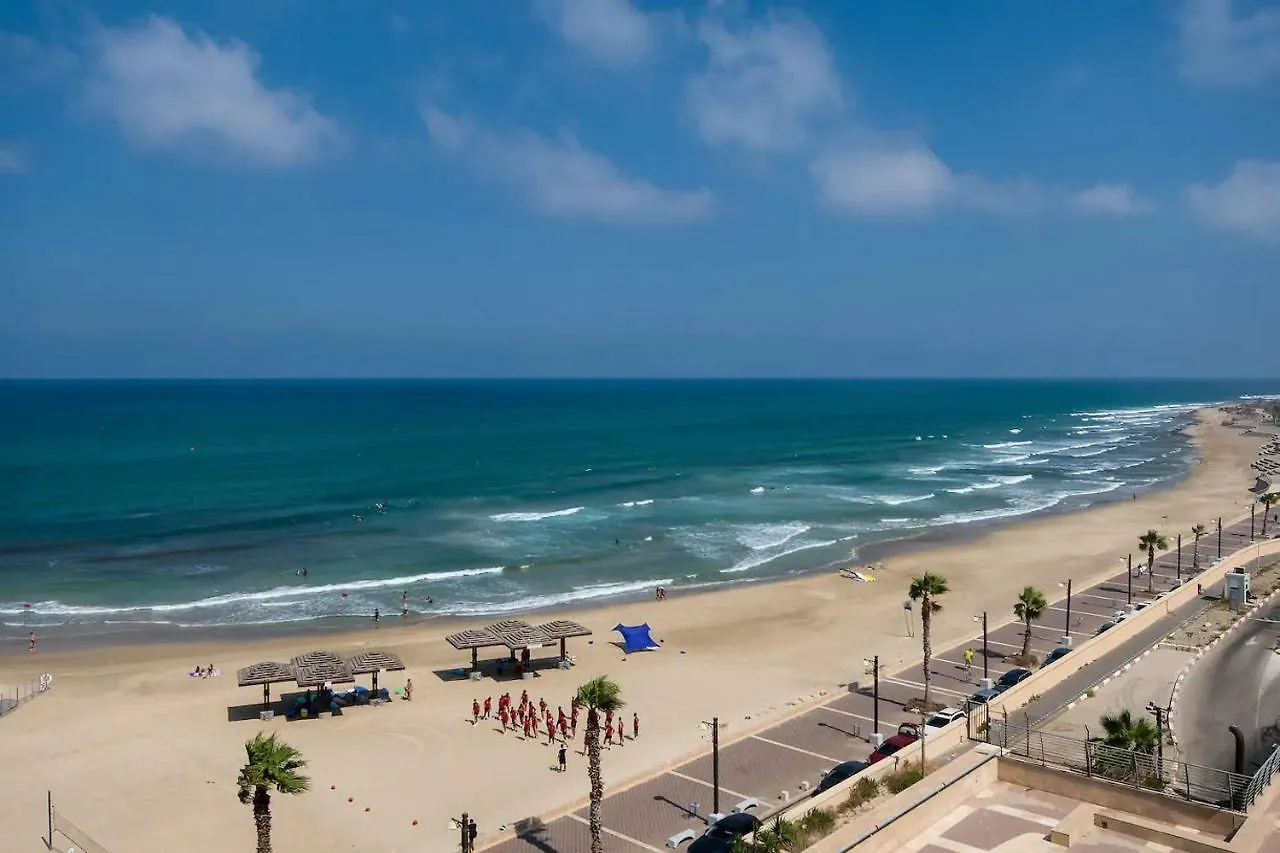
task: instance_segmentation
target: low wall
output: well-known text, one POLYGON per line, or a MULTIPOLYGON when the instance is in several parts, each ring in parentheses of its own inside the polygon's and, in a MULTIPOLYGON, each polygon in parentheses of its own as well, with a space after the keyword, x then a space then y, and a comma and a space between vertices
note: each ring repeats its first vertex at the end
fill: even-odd
POLYGON ((1171 826, 1178 825, 1190 827, 1225 839, 1245 822, 1245 816, 1203 805, 1129 787, 1102 779, 1037 765, 1017 759, 1002 757, 998 764, 998 779, 1003 782, 1037 790, 1127 813, 1171 826))
POLYGON ((1118 648, 1174 611, 1197 597, 1196 582, 1207 587, 1219 582, 1233 569, 1246 564, 1260 554, 1264 556, 1280 553, 1280 541, 1274 540, 1258 545, 1254 544, 1227 556, 1217 564, 1143 609, 1129 616, 1107 632, 1084 641, 1070 654, 1060 659, 1049 668, 1036 670, 1034 675, 996 697, 989 705, 991 713, 1012 712, 1029 702, 1032 696, 1045 693, 1093 662, 1118 648))
POLYGON ((841 853, 856 846, 857 853, 874 853, 878 851, 895 849, 919 834, 922 827, 939 820, 970 798, 996 781, 998 760, 995 755, 972 752, 889 799, 872 811, 860 816, 808 848, 805 853, 841 853))

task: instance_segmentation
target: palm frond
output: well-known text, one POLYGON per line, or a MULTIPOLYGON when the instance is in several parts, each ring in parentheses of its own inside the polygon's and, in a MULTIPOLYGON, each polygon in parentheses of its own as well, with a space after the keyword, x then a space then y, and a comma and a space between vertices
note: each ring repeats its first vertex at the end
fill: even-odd
POLYGON ((580 706, 602 712, 616 712, 626 705, 621 697, 620 686, 606 676, 600 676, 585 683, 578 688, 575 700, 580 706))

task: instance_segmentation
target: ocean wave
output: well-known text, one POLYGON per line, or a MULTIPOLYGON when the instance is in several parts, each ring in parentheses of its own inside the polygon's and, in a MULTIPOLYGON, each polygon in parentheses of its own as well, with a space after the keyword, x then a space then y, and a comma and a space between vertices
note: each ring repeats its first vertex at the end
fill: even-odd
POLYGON ((1003 486, 1013 485, 1033 479, 1034 474, 1025 475, 993 476, 984 481, 959 488, 945 490, 954 494, 968 494, 975 491, 999 488, 1003 486))
POLYGON ((551 518, 566 517, 580 512, 586 507, 580 506, 565 509, 542 512, 512 512, 489 515, 490 520, 498 522, 535 522, 551 518))
POLYGON ((782 545, 794 538, 810 530, 810 526, 801 522, 787 522, 785 523, 753 525, 742 528, 736 533, 736 538, 739 543, 755 551, 764 550, 782 545))
POLYGON ((1008 441, 990 444, 979 445, 985 449, 992 450, 1029 445, 1034 443, 1030 440, 1024 440, 1020 441, 1008 441))
POLYGON ((734 574, 748 571, 788 555, 815 548, 825 547, 837 544, 835 539, 818 541, 798 543, 790 547, 768 553, 757 552, 742 559, 730 567, 718 570, 723 574, 734 574))
POLYGON ((674 578, 652 578, 644 580, 600 584, 574 587, 566 592, 521 597, 510 601, 487 602, 467 601, 436 606, 434 612, 453 616, 501 614, 541 609, 580 602, 620 596, 630 593, 652 590, 658 586, 668 586, 674 583, 674 578))
POLYGON ((1120 419, 1128 417, 1147 417, 1180 414, 1215 405, 1209 401, 1199 403, 1179 403, 1117 409, 1071 412, 1071 416, 1085 418, 1105 418, 1120 419))
POLYGON ((654 499, 644 499, 646 500, 628 501, 617 504, 617 506, 625 508, 632 508, 646 506, 650 505, 654 503, 654 499))
MULTIPOLYGON (((301 584, 250 592, 231 593, 179 603, 117 606, 95 605, 71 605, 56 601, 47 601, 31 604, 32 611, 41 615, 90 616, 124 613, 167 613, 242 605, 256 605, 281 599, 313 599, 322 594, 338 594, 390 588, 409 587, 420 583, 435 582, 502 573, 504 567, 485 567, 481 568, 424 573, 388 578, 314 585, 301 584)), ((0 616, 21 615, 22 602, 0 603, 0 616)))
POLYGON ((749 490, 751 494, 761 494, 766 491, 765 487, 761 486, 756 486, 749 490))

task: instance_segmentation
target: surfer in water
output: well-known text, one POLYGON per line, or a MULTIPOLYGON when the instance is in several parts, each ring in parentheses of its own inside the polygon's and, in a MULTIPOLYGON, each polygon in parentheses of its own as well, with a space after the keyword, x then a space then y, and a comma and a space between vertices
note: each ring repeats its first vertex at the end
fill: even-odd
POLYGON ((296 571, 296 575, 304 578, 308 576, 308 572, 307 568, 303 567, 296 571))

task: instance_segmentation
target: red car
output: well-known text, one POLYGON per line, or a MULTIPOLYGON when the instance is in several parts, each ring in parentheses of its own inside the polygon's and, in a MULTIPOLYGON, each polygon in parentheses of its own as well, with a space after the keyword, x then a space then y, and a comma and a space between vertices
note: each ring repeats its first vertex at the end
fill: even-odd
POLYGON ((905 723, 900 725, 897 734, 888 738, 869 756, 868 764, 873 764, 892 755, 903 748, 919 740, 919 729, 915 724, 905 723))

